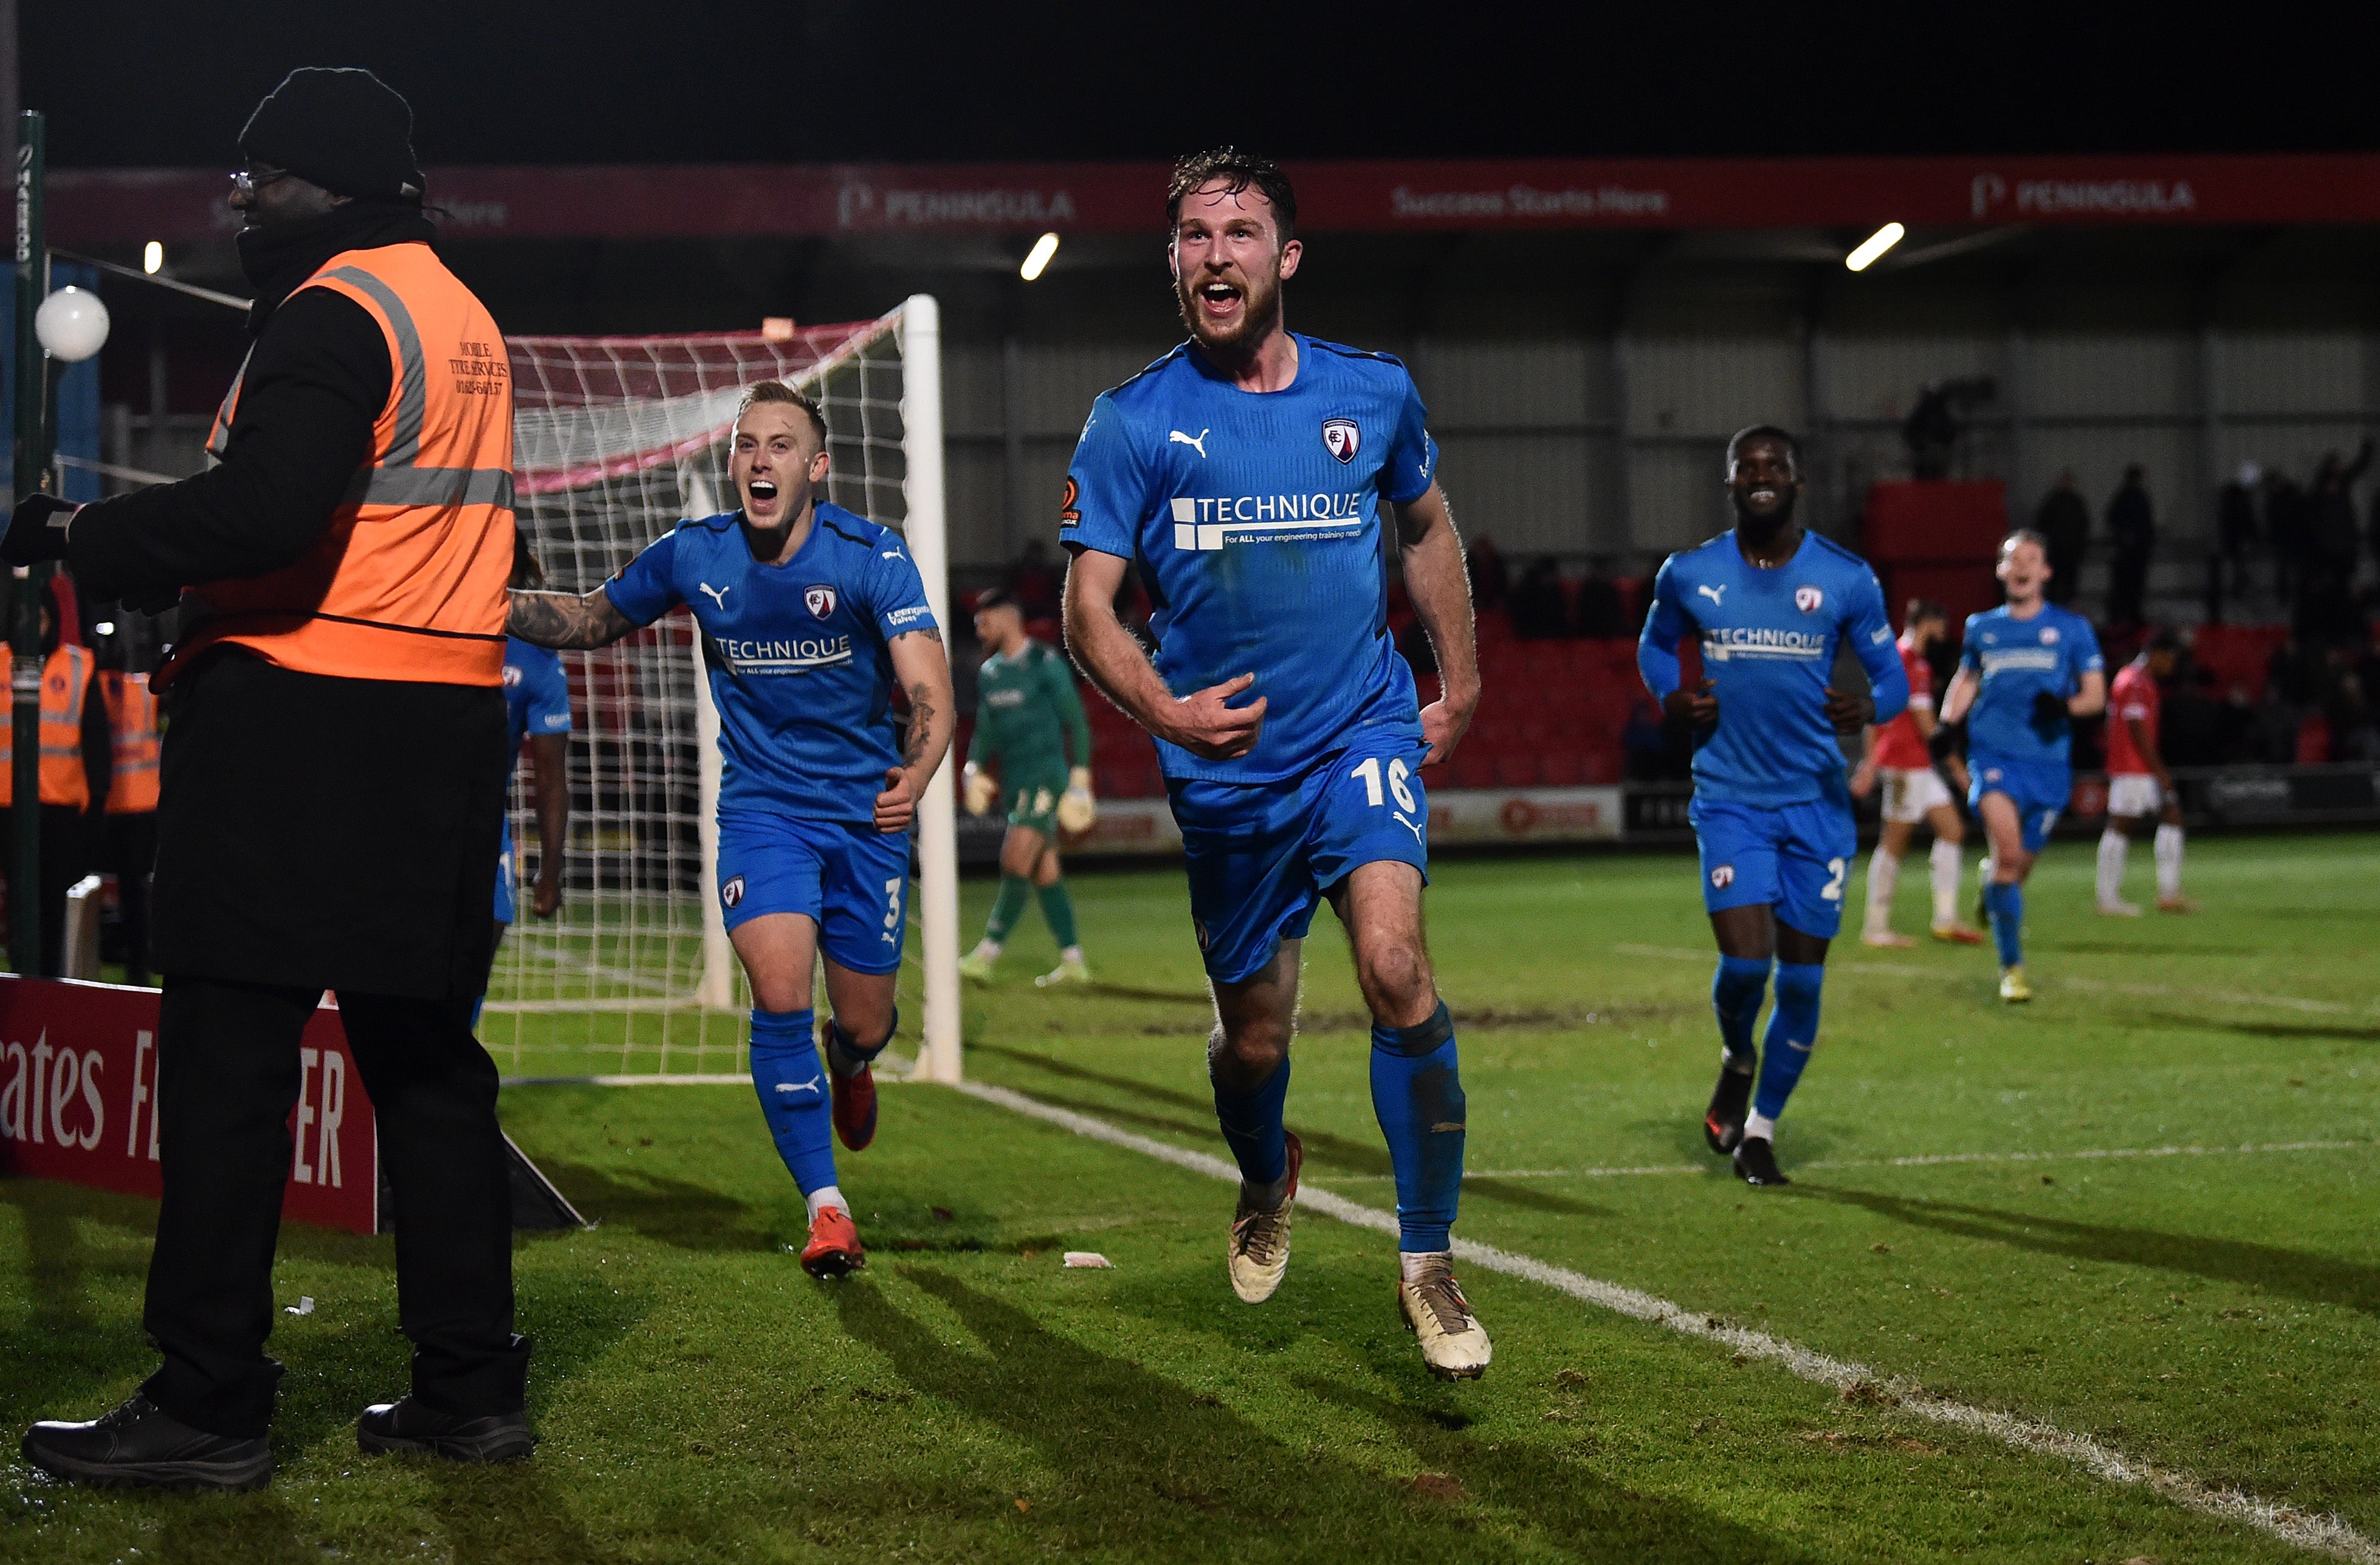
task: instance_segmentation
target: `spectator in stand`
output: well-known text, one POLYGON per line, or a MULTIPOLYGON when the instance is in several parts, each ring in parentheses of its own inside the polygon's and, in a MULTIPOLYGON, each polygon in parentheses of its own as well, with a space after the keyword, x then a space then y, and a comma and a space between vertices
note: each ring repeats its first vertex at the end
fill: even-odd
POLYGON ((2374 707, 2365 685, 2359 648, 2350 642, 2333 644, 2325 660, 2321 710, 2330 732, 2329 761, 2380 761, 2380 730, 2375 730, 2374 707))
POLYGON ((1050 559, 1045 541, 1037 535, 1027 540, 1017 559, 1011 564, 1003 584, 1027 621, 1058 617, 1060 576, 1050 559))
POLYGON ((1576 595, 1574 619, 1576 634, 1585 638, 1633 638, 1638 627, 1630 625, 1622 596, 1616 583, 1604 573, 1602 561, 1597 561, 1579 586, 1576 595))
POLYGON ((1568 613, 1556 562, 1548 556, 1533 563, 1512 589, 1507 609, 1516 636, 1524 639, 1546 639, 1564 637, 1568 633, 1568 613))
POLYGON ((2250 562, 2259 541, 2255 492, 2263 476, 2257 463, 2243 461, 2231 480, 2221 487, 2217 499, 2217 543, 2220 560, 2229 564, 2229 595, 2242 599, 2251 589, 2250 562))
POLYGON ((2307 504, 2304 491, 2286 474, 2276 468, 2265 472, 2265 537, 2273 560, 2275 598, 2285 610, 2291 606, 2303 583, 2307 543, 2307 504))
POLYGON ((2350 465, 2336 451, 2325 454, 2308 498, 2308 552, 2312 568, 2308 576, 2343 592, 2349 588, 2360 561, 2362 542, 2352 488, 2371 465, 2375 448, 2367 436, 2350 465))
POLYGON ((2049 601, 2061 606, 2070 601, 2078 587, 2090 529, 2090 515, 2072 469, 2062 471, 2053 490, 2045 497, 2037 510, 2034 526, 2046 541, 2046 554, 2052 572, 2045 590, 2049 601))
POLYGON ((1510 584, 1508 569, 1491 538, 1485 531, 1473 540, 1466 552, 1466 566, 1475 613, 1482 613, 1498 607, 1504 601, 1510 584))
POLYGON ((2122 483, 2109 502, 2107 517, 2112 550, 2108 607, 2108 619, 2115 625, 2137 625, 2144 622, 2143 601, 2155 539, 2154 513, 2140 464, 2127 466, 2122 483))

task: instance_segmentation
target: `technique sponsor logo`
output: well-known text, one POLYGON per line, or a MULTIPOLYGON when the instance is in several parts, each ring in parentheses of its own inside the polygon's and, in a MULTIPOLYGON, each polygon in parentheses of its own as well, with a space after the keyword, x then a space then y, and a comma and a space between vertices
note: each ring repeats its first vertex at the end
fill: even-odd
POLYGON ((722 637, 718 644, 738 673, 771 674, 795 673, 850 661, 853 655, 851 637, 848 634, 832 637, 770 638, 722 637))
POLYGON ((1828 637, 1816 632, 1745 627, 1704 629, 1700 639, 1706 661, 1727 661, 1731 658, 1761 657, 1816 660, 1825 653, 1828 637))
POLYGON ((1227 542, 1281 541, 1352 536, 1367 519, 1364 505, 1366 491, 1210 497, 1176 496, 1170 503, 1177 550, 1217 550, 1227 542))

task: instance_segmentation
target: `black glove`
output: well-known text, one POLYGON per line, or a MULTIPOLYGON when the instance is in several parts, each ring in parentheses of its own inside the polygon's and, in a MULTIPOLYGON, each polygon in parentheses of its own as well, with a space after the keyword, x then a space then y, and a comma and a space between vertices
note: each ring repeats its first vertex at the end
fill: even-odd
POLYGON ((28 565, 43 561, 63 559, 67 554, 67 522, 79 506, 49 494, 36 491, 17 504, 0 545, 0 558, 12 565, 28 565))
POLYGON ((1965 726, 1963 720, 1960 724, 1938 723, 1928 740, 1929 757, 1936 762, 1945 761, 1961 751, 1965 735, 1965 726))
POLYGON ((2070 717, 2070 710, 2065 700, 2052 692, 2045 690, 2036 693, 2032 705, 2030 726, 2046 742, 2054 741, 2066 732, 2070 717))

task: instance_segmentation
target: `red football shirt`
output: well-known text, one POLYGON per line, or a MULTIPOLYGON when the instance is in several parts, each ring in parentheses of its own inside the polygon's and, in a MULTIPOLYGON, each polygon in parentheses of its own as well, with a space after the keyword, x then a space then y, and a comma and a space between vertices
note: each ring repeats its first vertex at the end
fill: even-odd
POLYGON ((2153 745, 2157 741, 2161 694, 2155 679, 2144 663, 2134 661, 2117 672, 2109 698, 2106 739, 2107 770, 2110 775, 2144 775, 2153 773, 2133 742, 2129 721, 2141 721, 2153 745))
MULTIPOLYGON (((1932 765, 1928 746, 1909 712, 1905 710, 1879 725, 1874 760, 1878 768, 1896 770, 1925 770, 1932 765)), ((1932 710, 1931 668, 1924 657, 1913 650, 1906 636, 1899 641, 1899 649, 1911 690, 1910 707, 1932 710)))

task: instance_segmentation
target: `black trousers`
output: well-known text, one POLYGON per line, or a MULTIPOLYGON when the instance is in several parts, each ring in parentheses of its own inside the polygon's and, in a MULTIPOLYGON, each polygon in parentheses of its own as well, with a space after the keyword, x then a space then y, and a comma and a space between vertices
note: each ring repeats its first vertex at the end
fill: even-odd
MULTIPOLYGON (((282 1366, 263 1351, 276 1316, 270 1280, 293 1144, 286 1125, 300 1086, 299 1039, 321 989, 167 976, 163 1000, 157 1099, 164 1191, 143 1321, 164 1361, 142 1389, 166 1413, 200 1430, 239 1438, 265 1434, 282 1366)), ((412 1393, 430 1409, 468 1417, 522 1409, 529 1341, 514 1333, 509 1169, 495 1113, 499 1072, 469 1029, 473 1000, 424 1000, 341 992, 342 1019, 377 1117, 382 1159, 395 1193, 400 1327, 412 1344, 412 1393)))
MULTIPOLYGON (((67 894, 75 883, 90 872, 91 818, 78 807, 41 805, 41 865, 37 895, 19 903, 11 885, 10 916, 38 916, 42 935, 41 975, 55 977, 63 974, 63 949, 67 894)), ((15 822, 13 807, 0 807, 0 875, 14 864, 15 822)))
POLYGON ((153 811, 104 814, 102 867, 117 877, 122 928, 126 943, 127 982, 139 985, 150 982, 149 937, 152 886, 157 847, 156 816, 153 811))

